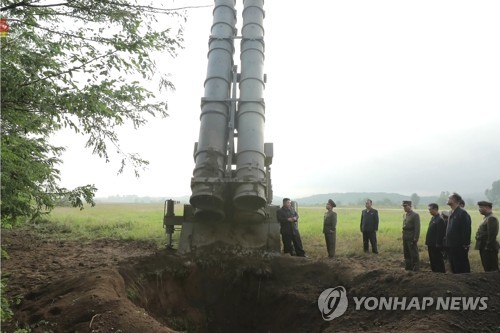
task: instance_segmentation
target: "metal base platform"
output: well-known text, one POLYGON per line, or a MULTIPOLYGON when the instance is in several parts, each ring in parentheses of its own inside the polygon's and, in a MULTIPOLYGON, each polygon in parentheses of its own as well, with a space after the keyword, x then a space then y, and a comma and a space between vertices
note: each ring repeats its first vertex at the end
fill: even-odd
POLYGON ((227 248, 244 249, 244 250, 280 253, 280 239, 279 224, 275 221, 267 220, 257 224, 220 222, 216 223, 212 222, 183 222, 179 243, 178 253, 183 254, 200 250, 204 247, 215 245, 227 248))

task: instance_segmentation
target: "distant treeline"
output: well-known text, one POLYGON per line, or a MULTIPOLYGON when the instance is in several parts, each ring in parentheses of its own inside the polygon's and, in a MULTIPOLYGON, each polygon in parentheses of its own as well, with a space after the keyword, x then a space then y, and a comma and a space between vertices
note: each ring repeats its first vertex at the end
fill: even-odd
POLYGON ((95 199, 96 203, 164 203, 165 201, 170 199, 183 204, 189 203, 189 196, 175 197, 152 197, 148 196, 126 195, 115 195, 117 196, 112 196, 97 198, 95 199))
MULTIPOLYGON (((290 198, 297 202, 299 206, 323 206, 330 198, 334 200, 338 206, 348 207, 350 206, 357 207, 364 206, 365 200, 368 198, 372 200, 375 206, 382 207, 400 207, 402 200, 412 200, 417 208, 424 207, 428 204, 434 202, 442 206, 446 205, 447 198, 450 193, 443 191, 439 195, 431 196, 420 196, 416 193, 409 195, 405 195, 396 193, 376 192, 358 192, 336 193, 321 194, 300 198, 290 198)), ((173 197, 155 197, 131 195, 118 195, 114 196, 109 196, 105 198, 96 198, 95 202, 108 203, 163 203, 169 199, 185 204, 189 204, 189 196, 173 197)), ((484 199, 484 195, 478 194, 463 194, 467 206, 474 206, 477 201, 484 199)), ((273 199, 273 204, 277 205, 281 205, 282 201, 282 197, 276 196, 273 199)))

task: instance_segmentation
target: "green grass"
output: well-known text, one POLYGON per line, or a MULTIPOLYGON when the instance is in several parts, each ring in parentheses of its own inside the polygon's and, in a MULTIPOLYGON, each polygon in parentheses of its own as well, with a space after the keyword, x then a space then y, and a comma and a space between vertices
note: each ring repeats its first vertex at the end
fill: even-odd
POLYGON ((163 204, 99 204, 94 207, 87 207, 83 210, 66 207, 59 207, 53 210, 50 216, 49 220, 57 225, 57 229, 66 230, 60 237, 70 239, 92 239, 107 238, 129 240, 146 240, 154 242, 159 246, 165 243, 166 238, 163 226, 163 204))
MULTIPOLYGON (((70 239, 92 239, 107 238, 129 240, 148 240, 160 247, 164 246, 167 240, 163 226, 163 203, 156 204, 99 204, 95 207, 88 207, 81 211, 77 209, 61 207, 54 210, 50 216, 55 232, 51 237, 70 239)), ((336 252, 338 256, 352 257, 361 256, 371 256, 364 253, 362 247, 362 235, 359 229, 361 212, 361 208, 336 208, 338 219, 336 252)), ((404 209, 388 209, 379 209, 380 224, 377 236, 380 256, 403 261, 401 233, 404 209)), ((304 247, 308 255, 313 258, 323 258, 327 256, 324 237, 322 233, 323 217, 325 211, 324 207, 299 207, 299 226, 304 247)), ((430 216, 426 209, 418 209, 421 219, 421 231, 419 243, 421 260, 428 261, 428 257, 424 242, 430 216)), ((473 271, 482 271, 478 251, 472 249, 469 254, 473 271)), ((483 217, 476 210, 469 209, 472 219, 472 239, 483 217)), ((178 205, 175 210, 177 215, 182 215, 182 206, 178 205)), ((177 230, 174 234, 174 246, 177 242, 180 234, 177 230)), ((495 215, 500 216, 497 210, 495 215)))

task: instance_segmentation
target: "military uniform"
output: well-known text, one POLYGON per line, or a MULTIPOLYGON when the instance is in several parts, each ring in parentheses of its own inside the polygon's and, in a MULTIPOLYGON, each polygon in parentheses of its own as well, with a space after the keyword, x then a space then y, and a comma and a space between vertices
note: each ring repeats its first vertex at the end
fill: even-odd
POLYGON ((475 249, 480 251, 480 255, 482 264, 485 271, 495 271, 499 270, 498 259, 499 244, 496 238, 498 234, 499 230, 499 222, 497 217, 496 217, 491 213, 484 217, 483 221, 479 227, 476 234, 476 244, 475 249))
POLYGON ((418 271, 420 267, 419 262, 419 254, 417 245, 420 233, 420 218, 419 214, 413 211, 409 211, 404 217, 403 224, 403 229, 402 233, 404 254, 405 264, 405 269, 408 270, 418 271))
POLYGON ((336 212, 330 210, 330 211, 325 212, 324 217, 323 231, 325 238, 328 254, 330 258, 334 257, 335 253, 336 241, 336 234, 337 216, 336 212))

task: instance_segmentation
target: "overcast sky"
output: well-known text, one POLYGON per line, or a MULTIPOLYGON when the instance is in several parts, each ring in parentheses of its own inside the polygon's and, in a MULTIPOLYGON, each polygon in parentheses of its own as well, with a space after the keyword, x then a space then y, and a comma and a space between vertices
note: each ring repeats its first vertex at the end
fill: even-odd
MULTIPOLYGON (((466 193, 481 193, 500 177, 500 1, 400 1, 329 1, 309 0, 305 2, 267 0, 265 4, 266 84, 266 142, 274 142, 272 177, 274 195, 296 198, 329 192, 395 192, 403 194, 436 195, 443 191, 466 193)), ((141 196, 174 196, 190 195, 190 181, 194 167, 193 148, 199 134, 200 101, 206 76, 208 43, 213 7, 191 10, 185 28, 185 49, 180 51, 177 59, 157 59, 164 71, 169 72, 177 90, 168 96, 170 118, 154 120, 140 131, 121 130, 122 145, 127 151, 139 153, 151 163, 138 180, 131 171, 118 175, 119 159, 107 164, 84 149, 84 139, 62 133, 54 140, 68 146, 61 169, 63 186, 70 187, 94 183, 99 189, 96 197, 135 194, 141 196)), ((241 12, 242 0, 238 0, 238 28, 241 33, 241 12)), ((200 5, 214 3, 200 0, 189 3, 200 5)), ((239 54, 235 53, 235 63, 239 63, 239 54)))

